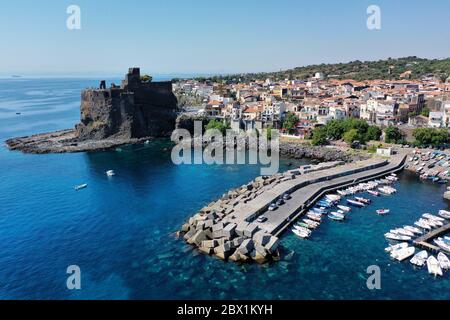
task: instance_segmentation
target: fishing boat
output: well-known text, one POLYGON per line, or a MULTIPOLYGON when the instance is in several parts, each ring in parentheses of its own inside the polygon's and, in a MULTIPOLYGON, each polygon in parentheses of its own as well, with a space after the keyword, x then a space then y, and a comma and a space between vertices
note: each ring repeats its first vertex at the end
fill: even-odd
POLYGON ((365 204, 358 201, 353 200, 349 199, 346 200, 348 204, 356 207, 361 207, 359 208, 365 207, 365 204))
POLYGON ((336 212, 332 212, 328 214, 328 217, 333 220, 338 221, 343 221, 345 218, 345 216, 336 212))
POLYGON ((342 205, 338 205, 337 208, 345 212, 350 212, 351 210, 351 208, 347 206, 342 205))
POLYGON ((106 170, 106 175, 109 177, 115 176, 115 174, 114 170, 108 170, 107 172, 106 170))
POLYGON ((322 219, 320 219, 322 218, 317 216, 310 214, 305 215, 310 219, 317 222, 321 222, 322 219))
POLYGON ((439 214, 438 212, 439 216, 440 216, 446 219, 450 219, 450 211, 444 210, 439 210, 439 214))
POLYGON ((391 254, 391 257, 394 253, 395 254, 395 258, 394 256, 392 257, 399 261, 402 261, 414 255, 415 251, 415 248, 413 247, 406 247, 408 248, 401 249, 394 251, 395 252, 391 254))
POLYGON ((426 250, 423 250, 418 253, 414 255, 414 256, 410 261, 412 264, 417 266, 422 267, 424 266, 428 257, 428 254, 426 250))
POLYGON ((88 186, 88 184, 80 184, 82 185, 78 185, 74 187, 76 191, 87 188, 88 186))
POLYGON ((378 196, 376 197, 380 196, 380 193, 376 191, 372 190, 367 190, 368 193, 374 196, 378 196))
POLYGON ((389 213, 391 211, 388 209, 378 209, 380 210, 376 210, 377 214, 381 215, 385 215, 389 213))
POLYGON ((292 228, 292 232, 299 237, 305 239, 309 237, 311 235, 305 232, 300 231, 294 228, 293 230, 292 228))
POLYGON ((313 229, 317 228, 320 224, 320 223, 313 221, 309 219, 303 219, 302 221, 306 224, 311 228, 313 229))
POLYGON ((386 248, 385 249, 386 252, 390 252, 401 249, 406 248, 410 245, 406 242, 403 242, 395 245, 390 245, 386 248))
POLYGON ((368 205, 372 202, 370 201, 372 200, 361 197, 355 197, 356 202, 357 201, 365 204, 368 205))
POLYGON ((441 269, 446 270, 450 269, 450 262, 449 258, 444 254, 445 253, 439 252, 437 259, 441 268, 441 269))
POLYGON ((433 275, 436 276, 442 276, 443 274, 443 273, 438 260, 433 256, 431 255, 427 260, 427 264, 428 272, 433 275))
POLYGON ((410 231, 416 234, 422 234, 423 232, 419 229, 415 227, 409 226, 404 226, 403 229, 410 231))
POLYGON ((410 241, 411 239, 411 237, 403 235, 398 234, 394 234, 389 232, 384 235, 387 239, 399 241, 410 241))
POLYGON ((445 220, 445 219, 428 213, 426 213, 422 215, 422 217, 433 220, 438 221, 444 222, 445 220))

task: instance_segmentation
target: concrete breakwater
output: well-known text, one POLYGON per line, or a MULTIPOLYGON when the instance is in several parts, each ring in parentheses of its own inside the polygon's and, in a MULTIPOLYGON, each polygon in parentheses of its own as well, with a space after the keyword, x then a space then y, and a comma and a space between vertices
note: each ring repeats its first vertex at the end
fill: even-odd
POLYGON ((189 244, 194 245, 202 252, 213 255, 225 260, 246 262, 251 261, 262 263, 279 256, 278 248, 279 244, 278 236, 309 208, 324 194, 344 186, 360 183, 369 179, 374 179, 402 169, 405 158, 405 154, 398 154, 389 160, 377 158, 346 164, 342 162, 334 162, 324 163, 314 166, 306 166, 268 177, 259 177, 251 182, 225 194, 218 200, 201 209, 182 226, 180 234, 189 244), (291 199, 274 211, 268 211, 269 205, 286 193, 290 193, 291 199))

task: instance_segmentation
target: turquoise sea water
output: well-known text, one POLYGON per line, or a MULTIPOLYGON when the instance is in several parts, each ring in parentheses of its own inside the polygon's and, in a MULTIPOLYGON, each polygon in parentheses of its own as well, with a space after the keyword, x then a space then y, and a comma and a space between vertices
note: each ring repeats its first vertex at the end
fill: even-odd
MULTIPOLYGON (((0 299, 7 299, 327 299, 450 299, 450 274, 436 280, 423 269, 414 269, 410 264, 391 261, 383 249, 388 244, 382 235, 391 228, 413 223, 423 213, 448 208, 442 197, 445 186, 421 182, 414 176, 405 173, 400 176, 397 196, 376 198, 373 205, 364 209, 355 209, 344 224, 326 220, 309 241, 300 240, 288 232, 281 238, 284 254, 294 252, 291 259, 268 265, 237 265, 199 254, 172 235, 185 220, 199 209, 231 188, 239 186, 259 175, 258 166, 176 166, 171 163, 167 141, 156 141, 147 146, 124 147, 121 152, 112 151, 95 153, 43 155, 27 155, 9 151, 2 145, 0 149, 0 299), (81 269, 82 290, 70 292, 66 287, 66 267, 77 264, 81 269), (371 291, 366 288, 366 268, 377 264, 381 269, 381 290, 371 291), (392 213, 384 218, 374 214, 375 208, 389 207, 392 213), (72 186, 88 182, 89 187, 77 193, 72 186), (104 172, 113 168, 118 175, 109 179, 104 172)), ((72 127, 78 121, 80 89, 97 85, 97 81, 77 79, 0 79, 0 141, 11 137, 72 127)), ((281 169, 286 169, 288 160, 283 160, 281 169)))

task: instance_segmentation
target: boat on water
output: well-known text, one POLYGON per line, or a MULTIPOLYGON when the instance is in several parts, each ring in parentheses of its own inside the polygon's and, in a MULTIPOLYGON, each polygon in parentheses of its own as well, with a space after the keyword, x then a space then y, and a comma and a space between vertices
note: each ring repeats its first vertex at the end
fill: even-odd
POLYGON ((432 228, 429 224, 425 222, 421 219, 421 220, 415 222, 414 225, 424 229, 427 230, 431 230, 432 228))
POLYGON ((80 184, 82 185, 78 185, 74 187, 76 191, 84 189, 88 187, 88 184, 80 184))
POLYGON ((327 212, 326 208, 322 207, 315 207, 311 209, 313 210, 313 211, 320 214, 327 214, 328 210, 327 212))
POLYGON ((309 229, 309 227, 306 223, 302 222, 296 222, 298 223, 294 226, 296 226, 304 228, 309 229))
POLYGON ((310 219, 317 222, 321 222, 322 219, 320 219, 322 218, 315 215, 309 214, 309 212, 306 216, 310 219))
POLYGON ((414 255, 416 249, 413 247, 408 247, 406 248, 397 250, 391 253, 391 256, 397 260, 400 261, 402 261, 414 255))
POLYGON ((311 228, 314 229, 318 227, 321 224, 317 222, 309 219, 303 219, 302 221, 306 224, 311 228))
POLYGON ((449 258, 444 254, 445 253, 439 252, 437 259, 441 268, 441 269, 445 270, 449 270, 450 268, 450 262, 449 258))
POLYGON ((439 210, 439 214, 438 212, 439 216, 440 216, 446 219, 450 219, 450 211, 444 210, 439 210))
POLYGON ((353 206, 361 208, 366 206, 365 204, 358 201, 353 200, 349 199, 346 200, 348 204, 353 206))
POLYGON ((401 249, 406 248, 410 245, 406 242, 403 242, 395 245, 390 245, 387 247, 385 249, 386 252, 390 252, 401 249))
POLYGON ((435 228, 445 225, 440 221, 439 221, 431 219, 423 219, 426 220, 429 225, 434 228, 435 228))
POLYGON ((449 242, 442 238, 438 238, 432 241, 442 249, 445 251, 450 252, 450 246, 449 242))
POLYGON ((325 197, 331 201, 339 201, 341 200, 341 196, 333 194, 327 194, 325 197))
POLYGON ((433 256, 431 255, 427 260, 427 264, 428 272, 433 275, 436 276, 442 276, 443 274, 443 273, 438 260, 433 256))
POLYGON ((114 170, 108 170, 107 172, 106 170, 106 175, 109 177, 115 176, 115 174, 114 170))
POLYGON ((381 215, 385 215, 391 212, 390 211, 389 209, 378 209, 380 210, 376 210, 377 214, 381 215))
POLYGON ((390 230, 390 233, 403 235, 411 237, 414 237, 414 233, 410 231, 406 230, 402 228, 398 228, 396 229, 390 230))
POLYGON ((351 208, 347 206, 341 205, 337 205, 337 208, 345 212, 350 212, 351 210, 351 208))
POLYGON ((291 230, 293 231, 292 232, 297 236, 304 239, 309 238, 310 234, 311 233, 304 232, 299 230, 295 228, 291 230))
POLYGON ((345 218, 346 217, 342 214, 340 214, 336 212, 332 212, 328 214, 328 217, 333 220, 338 221, 343 221, 345 218))
POLYGON ((372 190, 367 190, 368 193, 374 196, 378 196, 376 197, 380 196, 380 192, 379 192, 372 190))
POLYGON ((444 222, 445 220, 445 219, 428 213, 426 213, 422 215, 422 217, 433 220, 438 221, 444 222))
POLYGON ((419 235, 423 233, 420 229, 415 227, 409 226, 404 226, 403 229, 407 230, 416 234, 420 234, 419 235))
POLYGON ((410 261, 412 264, 417 266, 422 267, 424 266, 428 257, 428 252, 425 250, 423 250, 418 253, 414 255, 414 256, 410 261))
POLYGON ((368 205, 372 202, 370 199, 368 199, 361 197, 355 197, 356 202, 357 201, 365 204, 368 205))
POLYGON ((398 234, 394 234, 389 232, 384 235, 387 239, 399 241, 410 241, 412 237, 403 235, 398 234))

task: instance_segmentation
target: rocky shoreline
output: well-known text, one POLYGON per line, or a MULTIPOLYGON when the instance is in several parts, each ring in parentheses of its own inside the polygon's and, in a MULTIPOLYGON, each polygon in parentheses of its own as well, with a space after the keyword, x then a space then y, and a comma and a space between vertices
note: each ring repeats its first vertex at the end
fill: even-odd
POLYGON ((76 130, 69 129, 50 133, 46 133, 29 136, 14 138, 10 139, 5 142, 9 149, 15 151, 20 151, 26 153, 38 154, 59 153, 68 153, 83 152, 102 151, 117 147, 124 145, 137 144, 153 139, 151 137, 124 139, 126 138, 118 138, 110 137, 106 139, 94 140, 81 140, 78 138, 76 130))

